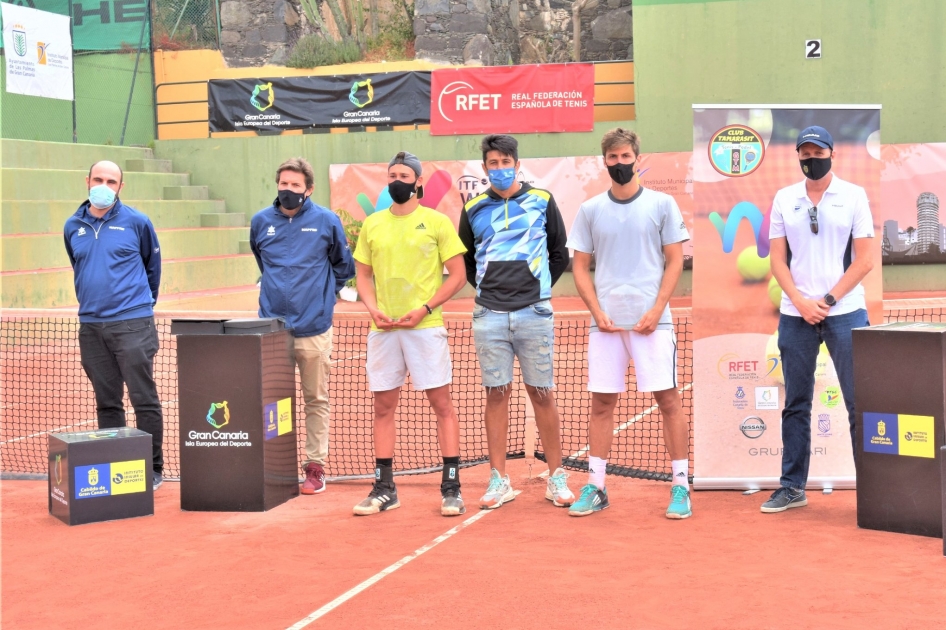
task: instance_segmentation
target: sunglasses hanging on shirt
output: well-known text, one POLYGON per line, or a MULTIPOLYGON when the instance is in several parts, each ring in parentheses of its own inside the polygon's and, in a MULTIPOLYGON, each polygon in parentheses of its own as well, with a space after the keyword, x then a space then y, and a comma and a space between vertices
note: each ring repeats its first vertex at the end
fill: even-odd
POLYGON ((816 235, 819 233, 819 229, 817 217, 817 206, 808 209, 808 213, 810 221, 810 229, 812 233, 816 235))

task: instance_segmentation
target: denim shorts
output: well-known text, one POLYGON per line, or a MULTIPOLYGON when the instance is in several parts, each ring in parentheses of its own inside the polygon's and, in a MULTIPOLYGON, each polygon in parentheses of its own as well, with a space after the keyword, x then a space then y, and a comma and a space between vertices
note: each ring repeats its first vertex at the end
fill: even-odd
POLYGON ((480 366, 483 385, 488 388, 502 387, 512 382, 514 356, 518 357, 523 380, 526 384, 536 388, 549 389, 553 387, 553 355, 554 337, 553 314, 550 300, 543 300, 522 309, 506 313, 499 313, 476 304, 473 313, 473 328, 476 350, 480 366))

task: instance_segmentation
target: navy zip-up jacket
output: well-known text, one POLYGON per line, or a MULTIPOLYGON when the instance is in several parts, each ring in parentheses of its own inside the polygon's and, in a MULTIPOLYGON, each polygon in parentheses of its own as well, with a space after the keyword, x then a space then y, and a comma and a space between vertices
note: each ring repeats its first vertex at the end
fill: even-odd
POLYGON ((64 228, 65 247, 74 271, 74 283, 79 306, 79 322, 109 322, 153 316, 153 306, 158 297, 161 274, 161 254, 157 236, 150 220, 147 216, 118 200, 102 219, 97 219, 89 213, 89 203, 87 199, 66 222, 64 228))
POLYGON ((250 245, 262 273, 259 316, 283 318, 296 337, 314 336, 326 332, 332 325, 336 294, 355 273, 354 263, 340 219, 331 211, 307 199, 296 215, 290 218, 280 211, 278 200, 271 206, 255 214, 251 221, 250 245))

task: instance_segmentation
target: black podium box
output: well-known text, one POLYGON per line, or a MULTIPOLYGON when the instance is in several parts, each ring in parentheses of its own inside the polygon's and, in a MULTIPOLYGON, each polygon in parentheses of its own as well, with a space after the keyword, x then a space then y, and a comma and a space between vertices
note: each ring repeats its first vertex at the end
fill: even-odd
POLYGON ((944 411, 946 407, 946 323, 898 322, 853 330, 853 346, 857 443, 857 519, 859 527, 895 532, 936 537, 943 536, 943 492, 941 462, 944 439, 944 411))
POLYGON ((48 438, 49 468, 49 513, 69 525, 74 525, 152 515, 154 511, 152 467, 152 435, 134 428, 124 427, 72 433, 52 433, 48 438))
POLYGON ((292 336, 285 330, 261 333, 253 331, 272 330, 266 319, 236 329, 223 323, 223 334, 183 334, 177 337, 177 351, 180 425, 181 509, 195 511, 266 511, 299 494, 295 413, 295 368, 292 356, 292 336))

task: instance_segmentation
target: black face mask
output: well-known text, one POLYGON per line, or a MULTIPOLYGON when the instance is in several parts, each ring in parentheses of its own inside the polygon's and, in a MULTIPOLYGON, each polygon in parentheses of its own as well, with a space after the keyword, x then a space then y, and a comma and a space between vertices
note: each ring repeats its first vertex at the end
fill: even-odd
POLYGON ((820 180, 830 172, 832 163, 830 157, 822 158, 811 157, 806 159, 800 160, 801 168, 806 177, 813 180, 820 180))
POLYGON ((294 192, 290 190, 279 190, 277 198, 280 206, 285 209, 291 211, 301 207, 303 204, 306 198, 304 194, 294 192))
POLYGON ((410 200, 416 191, 416 182, 408 183, 399 180, 388 183, 389 193, 395 204, 403 204, 410 200))
POLYGON ((608 172, 613 181, 620 185, 625 185, 632 181, 635 173, 636 162, 629 164, 620 163, 607 166, 608 172))

